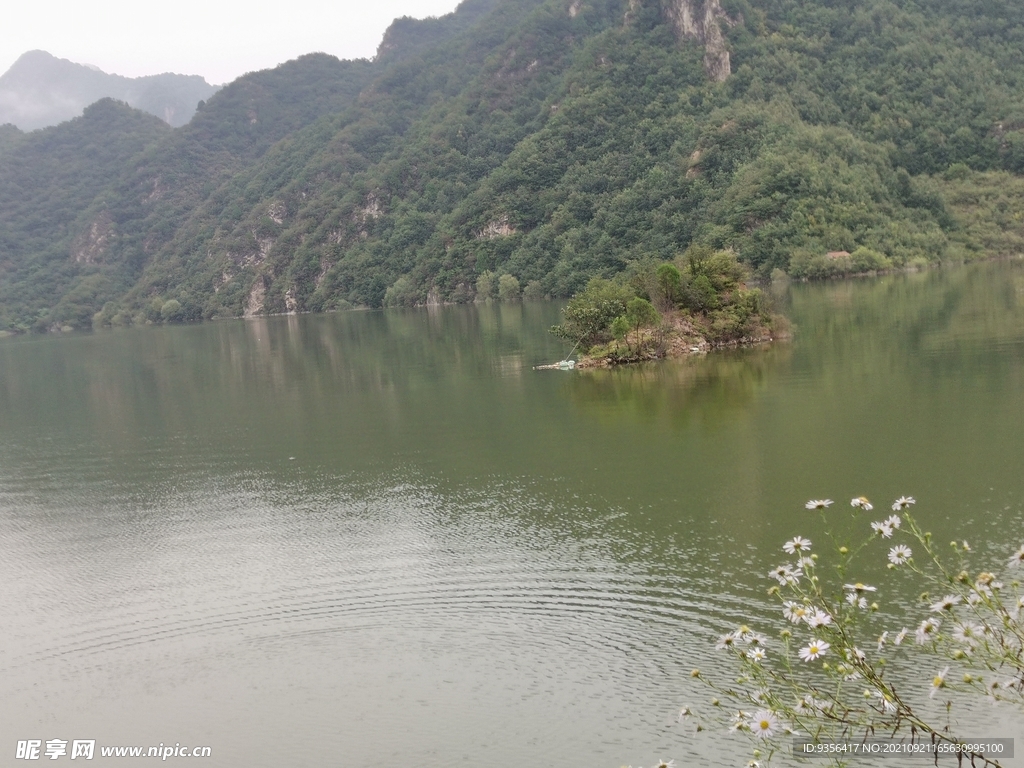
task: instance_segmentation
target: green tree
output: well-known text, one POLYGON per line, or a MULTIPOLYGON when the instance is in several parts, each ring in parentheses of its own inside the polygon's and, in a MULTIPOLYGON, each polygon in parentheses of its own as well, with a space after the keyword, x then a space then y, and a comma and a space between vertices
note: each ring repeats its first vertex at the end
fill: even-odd
POLYGON ((660 322, 660 315, 654 306, 646 299, 639 297, 634 297, 627 303, 625 317, 629 325, 634 331, 636 342, 636 350, 639 351, 642 347, 642 329, 650 327, 660 322))
POLYGON ((682 277, 680 271, 675 265, 667 263, 659 266, 656 272, 656 278, 658 289, 659 308, 663 311, 675 306, 681 298, 682 288, 682 277))
POLYGON ((162 304, 160 312, 161 317, 164 322, 172 323, 180 321, 183 317, 183 308, 180 302, 175 299, 170 299, 162 304))
POLYGON ((498 295, 500 300, 504 302, 519 300, 520 296, 520 285, 517 278, 509 274, 503 274, 498 281, 498 295))
POLYGON ((495 278, 495 274, 488 269, 479 275, 476 282, 477 300, 483 301, 488 300, 494 297, 495 292, 498 287, 498 282, 495 278))
POLYGON ((627 302, 634 297, 632 290, 625 286, 602 278, 593 278, 582 292, 573 297, 563 311, 563 323, 553 328, 552 332, 561 337, 574 342, 579 342, 582 350, 586 350, 600 341, 606 341, 609 337, 609 328, 616 317, 625 314, 627 302))

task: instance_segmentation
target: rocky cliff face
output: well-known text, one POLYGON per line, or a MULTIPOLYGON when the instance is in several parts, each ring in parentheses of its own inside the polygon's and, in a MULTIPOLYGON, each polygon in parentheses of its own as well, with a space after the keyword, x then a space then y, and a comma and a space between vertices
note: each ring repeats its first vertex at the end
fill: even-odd
POLYGON ((674 28, 677 36, 681 39, 686 38, 695 40, 705 46, 704 68, 709 78, 716 82, 723 82, 731 74, 730 56, 725 44, 720 25, 723 21, 728 22, 728 18, 720 5, 720 0, 662 0, 662 9, 666 18, 674 28))

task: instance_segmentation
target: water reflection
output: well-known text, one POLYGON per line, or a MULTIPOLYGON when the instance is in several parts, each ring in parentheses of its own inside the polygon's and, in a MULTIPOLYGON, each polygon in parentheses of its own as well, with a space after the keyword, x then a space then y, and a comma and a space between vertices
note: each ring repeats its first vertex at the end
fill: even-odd
POLYGON ((5 636, 0 668, 11 696, 0 715, 20 732, 90 730, 112 743, 179 738, 218 745, 225 765, 319 764, 344 752, 355 765, 388 758, 436 767, 464 759, 599 765, 647 764, 660 755, 721 757, 721 742, 693 746, 674 723, 673 710, 695 696, 688 669, 709 662, 710 638, 756 610, 781 540, 820 534, 801 506, 808 497, 917 495, 937 535, 969 536, 983 555, 1001 556, 1007 536, 1024 529, 1024 485, 1018 459, 1024 448, 1024 270, 1015 262, 840 283, 789 286, 787 300, 798 331, 792 343, 613 371, 532 371, 568 351, 546 328, 559 321, 556 304, 506 304, 255 320, 0 341, 0 568, 5 636))

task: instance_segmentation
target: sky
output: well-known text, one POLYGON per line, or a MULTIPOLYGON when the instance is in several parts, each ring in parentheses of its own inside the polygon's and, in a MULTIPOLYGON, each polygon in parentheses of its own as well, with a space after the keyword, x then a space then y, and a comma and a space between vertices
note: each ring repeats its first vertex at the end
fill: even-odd
POLYGON ((269 68, 303 54, 320 51, 344 58, 372 57, 390 21, 401 16, 423 18, 452 12, 460 0, 335 0, 329 3, 306 0, 271 2, 264 0, 178 0, 156 3, 122 0, 16 0, 6 4, 0 29, 0 75, 25 51, 41 49, 57 57, 98 67, 106 72, 131 77, 170 72, 202 75, 210 84, 224 84, 249 71, 269 68))

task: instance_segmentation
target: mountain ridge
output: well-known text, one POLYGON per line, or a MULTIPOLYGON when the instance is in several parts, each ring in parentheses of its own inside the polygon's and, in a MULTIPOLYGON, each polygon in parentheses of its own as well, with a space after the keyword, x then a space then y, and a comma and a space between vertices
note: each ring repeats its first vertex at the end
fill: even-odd
MULTIPOLYGON (((374 61, 343 62, 319 53, 238 80, 211 97, 188 125, 159 135, 78 203, 73 226, 49 237, 6 213, 0 183, 0 219, 9 235, 0 245, 0 326, 20 330, 416 304, 480 299, 506 273, 534 295, 573 295, 594 275, 609 277, 647 261, 670 261, 694 244, 733 252, 762 280, 779 269, 795 277, 819 277, 1023 251, 1024 65, 1016 54, 1024 37, 1024 12, 1008 0, 934 0, 924 8, 907 0, 792 2, 781 0, 472 0, 441 20, 396 20, 374 61), (48 269, 68 277, 55 291, 44 280, 48 269)), ((11 142, 28 158, 45 150, 34 134, 0 138, 0 182, 11 173, 11 142)), ((85 131, 91 124, 74 122, 48 130, 85 131)))
POLYGON ((0 76, 0 124, 11 123, 25 132, 58 124, 81 114, 85 107, 103 98, 113 98, 154 115, 175 127, 186 124, 194 113, 198 102, 209 98, 219 87, 208 84, 202 76, 167 73, 135 78, 106 73, 96 67, 59 58, 41 50, 33 50, 22 54, 6 73, 0 76))

